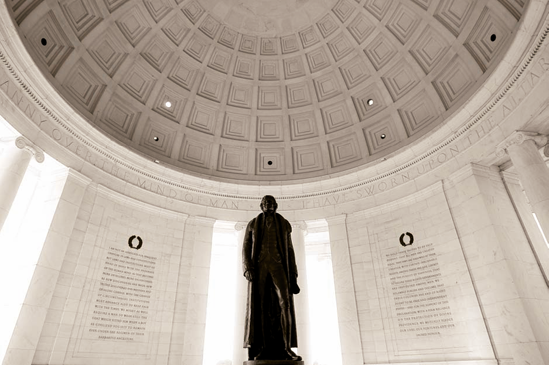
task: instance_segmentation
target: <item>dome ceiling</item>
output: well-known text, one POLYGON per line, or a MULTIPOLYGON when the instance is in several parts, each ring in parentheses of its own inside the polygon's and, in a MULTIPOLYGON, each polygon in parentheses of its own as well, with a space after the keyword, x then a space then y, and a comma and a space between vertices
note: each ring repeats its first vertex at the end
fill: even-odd
POLYGON ((524 0, 318 0, 223 0, 62 0, 58 1, 23 0, 9 3, 16 23, 31 55, 61 95, 92 124, 118 142, 167 166, 224 180, 249 181, 294 181, 341 173, 383 158, 423 136, 459 109, 482 85, 510 44, 525 6, 524 0))

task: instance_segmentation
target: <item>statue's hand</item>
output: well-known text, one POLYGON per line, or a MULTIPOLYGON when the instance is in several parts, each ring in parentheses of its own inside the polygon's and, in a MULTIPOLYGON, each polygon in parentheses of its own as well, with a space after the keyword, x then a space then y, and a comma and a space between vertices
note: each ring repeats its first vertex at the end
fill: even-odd
POLYGON ((253 271, 252 269, 248 269, 244 274, 244 275, 249 282, 253 281, 253 275, 254 277, 253 271))
POLYGON ((298 294, 300 293, 300 289, 297 283, 297 278, 298 277, 294 276, 292 281, 291 282, 290 289, 292 294, 298 294))

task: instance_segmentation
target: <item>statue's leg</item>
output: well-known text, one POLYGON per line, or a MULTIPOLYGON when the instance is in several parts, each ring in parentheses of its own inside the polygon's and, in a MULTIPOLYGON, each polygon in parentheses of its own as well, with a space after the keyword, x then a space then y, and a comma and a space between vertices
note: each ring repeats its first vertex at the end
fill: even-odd
POLYGON ((261 317, 260 323, 261 323, 261 331, 255 330, 256 336, 261 333, 261 341, 255 341, 257 346, 256 359, 259 359, 266 354, 265 353, 267 345, 266 341, 268 337, 268 333, 266 333, 267 323, 266 313, 268 312, 268 306, 266 303, 266 296, 267 290, 266 286, 267 280, 269 274, 269 270, 265 267, 260 265, 258 272, 258 283, 257 287, 259 292, 260 311, 255 313, 261 317))
POLYGON ((280 264, 274 266, 271 271, 273 282, 279 301, 281 312, 281 324, 285 349, 288 356, 292 359, 297 360, 301 358, 294 353, 291 349, 292 318, 291 315, 290 302, 289 285, 283 266, 280 264))

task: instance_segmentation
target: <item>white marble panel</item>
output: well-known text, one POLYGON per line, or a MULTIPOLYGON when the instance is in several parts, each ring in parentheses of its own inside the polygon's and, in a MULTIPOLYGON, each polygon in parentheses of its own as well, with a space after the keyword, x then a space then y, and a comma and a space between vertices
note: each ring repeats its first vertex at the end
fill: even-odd
POLYGON ((441 184, 439 183, 399 200, 351 215, 348 219, 348 230, 356 233, 350 234, 349 243, 353 253, 351 257, 364 360, 368 363, 396 362, 413 363, 427 361, 437 363, 467 359, 483 360, 492 356, 490 342, 468 269, 441 184), (410 245, 411 239, 406 233, 412 234, 414 241, 410 245))
MULTIPOLYGON (((104 187, 88 189, 81 207, 74 214, 76 218, 75 227, 62 262, 61 271, 45 321, 47 330, 42 332, 35 360, 37 364, 49 358, 50 363, 93 364, 124 364, 130 359, 135 364, 167 364, 170 350, 168 345, 174 321, 175 303, 179 288, 184 290, 183 297, 187 298, 189 277, 180 277, 180 262, 185 251, 188 265, 193 255, 187 250, 183 250, 183 234, 186 216, 158 208, 120 196, 104 187), (129 238, 133 235, 140 236, 144 245, 138 250, 130 248, 129 238), (187 281, 187 285, 179 286, 179 282, 187 281)), ((131 244, 135 248, 139 242, 135 237, 131 244)))
POLYGON ((349 239, 347 233, 346 215, 332 217, 327 219, 328 224, 332 259, 332 264, 334 275, 334 282, 340 337, 340 341, 343 361, 353 361, 352 364, 363 364, 358 314, 356 298, 351 265, 352 260, 350 256, 349 247, 349 239))

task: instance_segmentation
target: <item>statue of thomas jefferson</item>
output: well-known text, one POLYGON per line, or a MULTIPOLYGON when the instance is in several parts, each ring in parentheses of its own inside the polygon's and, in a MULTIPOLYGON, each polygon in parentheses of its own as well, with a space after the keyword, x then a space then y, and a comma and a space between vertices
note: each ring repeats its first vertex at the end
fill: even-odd
POLYGON ((247 225, 243 245, 243 267, 244 275, 248 281, 248 289, 244 341, 244 347, 248 349, 249 360, 291 360, 298 361, 302 359, 291 350, 297 346, 296 326, 293 294, 298 294, 300 290, 297 281, 298 273, 291 238, 291 224, 276 211, 278 206, 274 197, 267 195, 262 200, 260 205, 262 212, 247 225))

